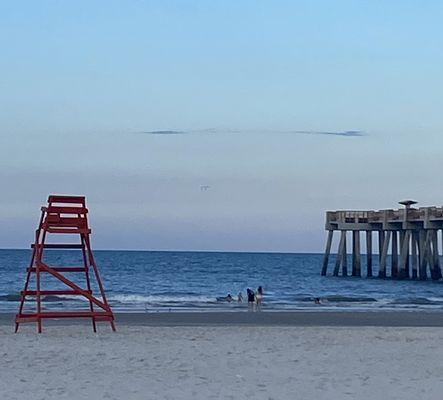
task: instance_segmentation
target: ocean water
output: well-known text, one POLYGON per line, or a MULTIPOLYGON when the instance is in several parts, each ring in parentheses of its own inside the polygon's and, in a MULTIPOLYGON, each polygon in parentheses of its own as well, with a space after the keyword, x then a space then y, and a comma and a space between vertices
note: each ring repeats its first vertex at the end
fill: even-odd
MULTIPOLYGON (((424 281, 404 281, 382 280, 377 278, 321 277, 320 272, 322 261, 322 254, 231 253, 215 252, 160 252, 138 251, 95 251, 95 257, 99 266, 109 301, 115 310, 120 312, 193 311, 203 310, 247 311, 247 304, 235 302, 229 303, 220 299, 230 293, 235 297, 241 291, 245 297, 246 288, 256 289, 259 285, 263 286, 265 294, 262 310, 339 310, 416 309, 437 310, 443 308, 442 282, 424 281), (314 297, 321 297, 322 304, 317 306, 314 302, 314 297)), ((0 312, 15 312, 18 307, 19 291, 23 288, 25 273, 31 254, 29 250, 0 250, 0 312)), ((46 309, 75 308, 87 308, 88 303, 73 296, 49 296, 44 299, 46 309)), ((76 251, 48 251, 46 256, 49 264, 63 266, 81 265, 81 255, 76 251)), ((45 274, 43 284, 46 289, 64 288, 62 284, 55 282, 52 277, 45 274)), ((80 284, 84 286, 83 275, 78 273, 70 275, 80 284)), ((330 270, 332 270, 335 256, 330 259, 330 270)), ((377 260, 374 256, 374 269, 377 273, 377 260)))

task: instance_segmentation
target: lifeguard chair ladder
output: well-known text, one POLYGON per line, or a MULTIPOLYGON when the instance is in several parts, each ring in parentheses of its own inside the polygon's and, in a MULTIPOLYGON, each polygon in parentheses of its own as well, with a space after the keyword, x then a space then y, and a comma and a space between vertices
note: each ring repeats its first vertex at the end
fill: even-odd
POLYGON ((50 195, 48 199, 48 206, 41 208, 40 222, 35 234, 35 243, 31 246, 33 250, 30 264, 27 273, 24 289, 21 293, 19 310, 15 320, 15 332, 17 332, 20 323, 37 322, 38 333, 42 333, 42 320, 57 318, 91 318, 94 332, 96 332, 96 321, 109 321, 113 331, 115 332, 114 315, 106 297, 104 289, 91 247, 90 238, 91 230, 88 224, 85 196, 68 196, 50 195), (56 295, 75 295, 82 296, 89 301, 89 310, 81 311, 48 311, 43 308, 44 296, 52 296, 56 295), (44 249, 77 249, 82 250, 83 266, 50 266, 44 260, 44 249), (80 238, 80 244, 72 244, 46 243, 48 234, 78 234, 80 238), (42 274, 49 274, 67 286, 67 290, 42 290, 42 274), (82 288, 78 284, 67 278, 64 273, 82 272, 86 279, 86 289, 82 288), (100 293, 100 298, 93 295, 90 276, 91 267, 100 293), (36 306, 33 312, 24 312, 25 302, 34 297, 36 306), (35 273, 35 290, 30 290, 30 284, 35 273))

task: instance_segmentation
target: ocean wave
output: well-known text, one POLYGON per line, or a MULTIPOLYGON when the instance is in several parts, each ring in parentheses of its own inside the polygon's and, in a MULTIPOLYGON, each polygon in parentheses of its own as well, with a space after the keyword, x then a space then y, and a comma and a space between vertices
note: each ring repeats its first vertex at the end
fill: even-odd
POLYGON ((14 294, 0 295, 0 301, 20 301, 21 295, 17 293, 12 293, 14 294))
MULTIPOLYGON (((160 309, 164 307, 177 308, 185 307, 198 308, 214 308, 241 305, 235 301, 231 304, 227 303, 224 298, 219 298, 211 296, 189 292, 176 293, 133 294, 111 293, 106 297, 112 306, 124 309, 133 307, 137 308, 152 307, 160 309)), ((417 307, 430 308, 443 306, 443 297, 432 296, 424 297, 399 297, 391 298, 385 297, 377 299, 367 296, 331 295, 319 296, 322 305, 346 309, 359 307, 378 308, 406 308, 417 307)), ((316 296, 305 295, 292 297, 265 297, 264 303, 268 309, 284 309, 301 307, 306 308, 315 303, 316 296)), ((88 299, 82 296, 66 295, 48 295, 43 297, 43 301, 50 303, 63 303, 67 302, 88 303, 88 299)), ((5 303, 20 302, 20 293, 0 294, 0 302, 5 303)), ((35 301, 35 297, 30 296, 26 301, 35 301)))
POLYGON ((431 298, 421 297, 409 297, 405 298, 401 298, 393 299, 390 304, 399 305, 443 305, 443 298, 429 297, 431 298))
POLYGON ((108 298, 110 302, 127 303, 134 304, 134 303, 157 304, 167 303, 168 304, 195 303, 216 303, 217 299, 213 297, 201 295, 153 295, 128 294, 117 294, 111 296, 108 298))
MULTIPOLYGON (((290 299, 296 302, 306 303, 305 302, 309 303, 314 302, 317 297, 323 302, 327 301, 331 303, 358 303, 377 302, 378 300, 372 297, 354 296, 329 295, 328 295, 324 296, 301 296, 290 299)), ((285 303, 285 299, 280 299, 272 303, 285 303)))
MULTIPOLYGON (((128 304, 159 304, 164 303, 168 304, 193 303, 216 303, 217 299, 213 297, 201 295, 191 295, 187 294, 181 295, 153 295, 131 294, 117 294, 113 295, 107 296, 108 301, 117 303, 128 304)), ((82 296, 68 295, 48 295, 43 297, 44 301, 50 302, 71 301, 89 301, 88 299, 82 296)), ((0 301, 15 302, 20 301, 20 294, 14 293, 12 294, 0 295, 0 301)), ((33 300, 34 296, 27 298, 33 300)))
MULTIPOLYGON (((42 299, 46 302, 50 302, 73 301, 78 300, 86 298, 84 298, 80 296, 76 296, 60 295, 59 296, 53 295, 45 295, 47 296, 42 296, 42 299)), ((0 295, 0 301, 13 302, 17 302, 21 300, 21 295, 19 294, 9 294, 5 295, 0 295)), ((27 300, 25 301, 33 301, 35 300, 35 296, 27 296, 27 300)), ((86 301, 88 301, 87 298, 86 301)))
POLYGON ((329 295, 331 296, 326 296, 321 298, 322 300, 326 300, 329 302, 333 302, 337 303, 341 302, 354 303, 356 303, 377 302, 377 299, 371 297, 355 296, 347 296, 333 295, 329 295))

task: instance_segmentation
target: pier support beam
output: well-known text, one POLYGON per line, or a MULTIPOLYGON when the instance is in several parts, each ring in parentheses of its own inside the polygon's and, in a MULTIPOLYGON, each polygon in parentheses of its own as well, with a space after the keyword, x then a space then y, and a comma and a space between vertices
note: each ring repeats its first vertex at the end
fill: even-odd
POLYGON ((398 236, 397 231, 393 231, 392 234, 391 256, 391 276, 392 278, 396 278, 398 274, 398 236))
POLYGON ((437 234, 437 230, 432 230, 432 261, 431 266, 432 264, 432 269, 431 276, 433 280, 437 280, 441 278, 442 276, 440 265, 439 254, 438 243, 437 234))
POLYGON ((333 236, 333 230, 329 230, 328 233, 328 235, 326 247, 324 255, 323 264, 322 268, 321 275, 324 276, 327 274, 327 270, 329 261, 329 259, 331 248, 333 236))
POLYGON ((391 231, 386 231, 385 235, 384 233, 384 238, 382 251, 380 259, 379 275, 379 278, 386 278, 386 269, 387 257, 389 246, 391 235, 391 231))
POLYGON ((420 243, 421 241, 420 248, 421 248, 420 252, 421 256, 420 265, 420 280, 426 280, 428 277, 427 268, 430 263, 431 253, 431 231, 424 232, 426 231, 421 231, 420 234, 421 238, 420 243))
POLYGON ((367 277, 372 277, 372 231, 366 231, 366 251, 367 277))
POLYGON ((382 254, 384 241, 385 237, 385 233, 383 230, 379 230, 378 233, 378 241, 379 259, 379 265, 380 265, 382 254))
POLYGON ((426 232, 422 230, 420 230, 418 234, 419 238, 419 247, 418 245, 419 253, 419 279, 422 280, 426 280, 427 278, 427 272, 426 268, 427 262, 426 256, 427 250, 426 251, 427 236, 426 232))
POLYGON ((342 276, 348 276, 348 270, 347 265, 348 267, 347 248, 347 232, 345 232, 344 243, 343 253, 342 258, 342 276))
POLYGON ((340 240, 335 266, 333 274, 333 276, 338 276, 341 264, 342 264, 343 254, 346 247, 345 245, 346 241, 346 231, 341 231, 341 235, 340 240))
POLYGON ((401 250, 400 257, 400 263, 399 267, 398 276, 399 279, 403 279, 409 276, 409 245, 411 233, 410 229, 405 232, 402 232, 401 250))
POLYGON ((352 259, 353 263, 352 264, 352 276, 356 276, 360 277, 361 275, 361 265, 360 244, 360 231, 353 231, 353 255, 352 259))
POLYGON ((418 232, 413 231, 415 232, 412 232, 411 241, 411 248, 412 268, 412 278, 417 280, 418 276, 418 256, 417 251, 419 239, 418 236, 418 232))

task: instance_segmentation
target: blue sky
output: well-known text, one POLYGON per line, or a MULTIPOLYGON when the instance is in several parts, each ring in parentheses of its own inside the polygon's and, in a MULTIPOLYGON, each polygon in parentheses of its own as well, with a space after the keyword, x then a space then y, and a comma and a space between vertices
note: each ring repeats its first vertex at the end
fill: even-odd
POLYGON ((327 209, 391 208, 404 197, 417 199, 422 205, 441 204, 443 193, 438 176, 442 165, 443 53, 443 4, 439 1, 265 1, 163 1, 159 2, 83 1, 0 1, 0 149, 0 247, 27 247, 35 229, 39 207, 50 193, 85 194, 89 200, 96 248, 263 251, 322 251, 324 214, 327 209), (348 131, 362 131, 362 136, 320 134, 348 131), (178 134, 151 134, 147 131, 182 131, 178 134))

